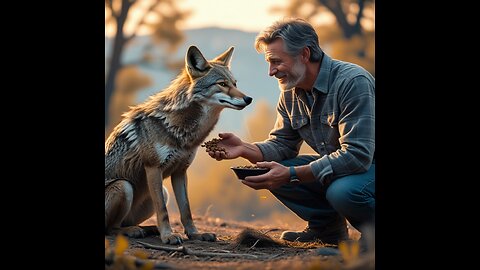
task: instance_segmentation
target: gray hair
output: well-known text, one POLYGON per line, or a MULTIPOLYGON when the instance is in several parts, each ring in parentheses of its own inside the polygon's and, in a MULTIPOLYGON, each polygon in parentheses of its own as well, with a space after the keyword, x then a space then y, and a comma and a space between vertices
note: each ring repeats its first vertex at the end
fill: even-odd
POLYGON ((311 24, 302 19, 296 18, 291 18, 274 22, 273 24, 265 29, 257 35, 255 42, 255 48, 259 53, 264 52, 265 46, 273 42, 278 38, 281 38, 284 42, 285 49, 288 54, 292 56, 296 56, 299 55, 304 47, 308 47, 311 53, 309 60, 313 62, 319 62, 321 56, 323 52, 319 45, 318 36, 311 24))

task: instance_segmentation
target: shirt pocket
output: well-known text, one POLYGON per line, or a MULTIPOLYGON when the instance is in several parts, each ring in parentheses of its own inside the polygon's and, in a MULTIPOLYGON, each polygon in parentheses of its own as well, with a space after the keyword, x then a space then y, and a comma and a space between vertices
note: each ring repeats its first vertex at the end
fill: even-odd
POLYGON ((338 113, 335 112, 331 112, 323 115, 321 115, 320 120, 322 124, 326 125, 331 128, 334 128, 338 126, 338 113))
POLYGON ((291 119, 291 125, 294 130, 298 130, 300 129, 309 123, 308 117, 299 115, 301 116, 293 116, 291 119))

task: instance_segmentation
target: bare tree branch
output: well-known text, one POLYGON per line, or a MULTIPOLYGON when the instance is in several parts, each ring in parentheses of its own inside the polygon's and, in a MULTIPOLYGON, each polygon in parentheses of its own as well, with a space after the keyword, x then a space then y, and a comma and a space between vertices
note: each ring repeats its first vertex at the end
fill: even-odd
POLYGON ((359 9, 357 13, 356 22, 354 26, 354 28, 359 29, 360 32, 361 30, 361 20, 363 16, 364 7, 365 5, 364 0, 359 0, 358 3, 358 5, 359 9))
POLYGON ((106 6, 110 9, 112 17, 116 18, 114 19, 116 20, 118 19, 118 15, 116 11, 114 10, 113 5, 113 0, 105 0, 106 6))
POLYGON ((328 9, 333 13, 337 20, 337 21, 342 29, 344 29, 344 33, 348 33, 349 25, 345 14, 339 1, 321 0, 317 0, 321 3, 328 9))
POLYGON ((160 0, 158 0, 154 3, 152 3, 145 13, 143 15, 141 19, 137 25, 136 25, 132 34, 128 37, 126 37, 127 42, 135 37, 136 37, 138 31, 140 27, 144 24, 145 24, 146 17, 160 4, 160 0))

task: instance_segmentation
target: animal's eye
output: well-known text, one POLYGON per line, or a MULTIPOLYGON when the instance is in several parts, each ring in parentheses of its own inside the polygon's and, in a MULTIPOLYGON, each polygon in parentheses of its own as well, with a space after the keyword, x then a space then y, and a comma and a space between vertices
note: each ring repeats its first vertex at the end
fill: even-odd
POLYGON ((219 85, 223 87, 227 87, 227 84, 224 82, 220 82, 219 85))

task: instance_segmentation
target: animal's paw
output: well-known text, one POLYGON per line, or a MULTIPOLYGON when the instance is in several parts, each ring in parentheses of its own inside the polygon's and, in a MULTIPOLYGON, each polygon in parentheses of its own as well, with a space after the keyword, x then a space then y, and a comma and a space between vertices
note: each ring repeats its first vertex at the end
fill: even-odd
POLYGON ((216 235, 213 233, 191 233, 193 234, 188 234, 188 238, 192 240, 196 240, 207 241, 213 242, 216 241, 216 235))
POLYGON ((138 226, 132 226, 128 227, 123 227, 116 233, 124 235, 131 238, 142 238, 146 237, 146 233, 143 228, 142 228, 138 226))
POLYGON ((176 233, 173 233, 169 234, 160 236, 162 243, 167 244, 172 244, 172 245, 184 243, 183 242, 181 235, 176 233))

